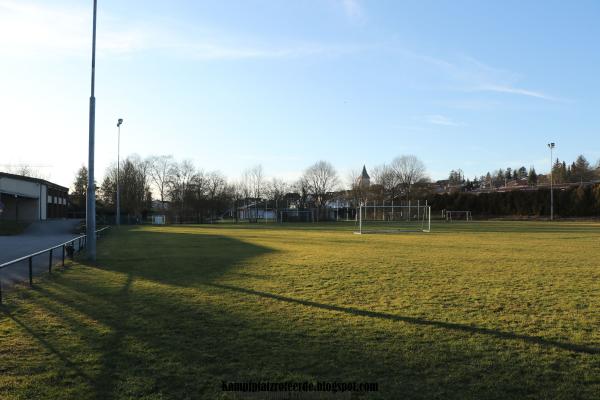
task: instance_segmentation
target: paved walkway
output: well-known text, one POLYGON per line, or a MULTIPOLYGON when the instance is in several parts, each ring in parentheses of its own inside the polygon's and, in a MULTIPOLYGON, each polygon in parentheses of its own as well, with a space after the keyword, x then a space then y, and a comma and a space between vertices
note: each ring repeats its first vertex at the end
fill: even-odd
MULTIPOLYGON (((0 264, 22 257, 27 255, 65 242, 80 235, 76 232, 76 227, 80 224, 80 220, 53 220, 51 221, 43 221, 32 223, 23 234, 11 236, 0 236, 0 264)), ((29 277, 28 268, 28 261, 26 260, 0 270, 0 277, 3 287, 5 287, 19 281, 28 281, 29 277)), ((33 274, 37 275, 48 271, 49 257, 49 252, 33 258, 33 274)), ((62 249, 56 249, 53 253, 53 264, 61 263, 62 258, 62 249)), ((77 248, 77 241, 74 246, 77 248)))

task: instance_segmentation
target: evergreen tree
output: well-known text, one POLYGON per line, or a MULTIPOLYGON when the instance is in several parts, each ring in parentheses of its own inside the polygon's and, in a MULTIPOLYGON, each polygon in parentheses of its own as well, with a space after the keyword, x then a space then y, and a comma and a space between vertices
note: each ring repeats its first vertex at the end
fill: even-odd
POLYGON ((552 178, 554 183, 562 183, 567 182, 567 171, 566 164, 563 160, 562 164, 557 157, 556 161, 553 166, 552 171, 552 178))
POLYGON ((503 169, 499 169, 496 174, 494 183, 496 187, 499 187, 504 185, 505 179, 505 173, 503 169))
POLYGON ((576 160, 576 161, 572 163, 571 168, 571 178, 573 182, 581 182, 588 181, 593 179, 593 172, 588 161, 583 155, 579 155, 576 160))
POLYGON ((82 166, 77 172, 73 185, 73 189, 70 195, 71 200, 71 204, 78 210, 85 210, 86 206, 86 196, 88 184, 88 171, 86 167, 82 166))
POLYGON ((528 182, 529 186, 535 186, 537 185, 538 177, 534 167, 532 166, 529 171, 528 176, 528 182))
POLYGON ((492 177, 490 173, 491 172, 487 172, 487 173, 483 180, 488 188, 491 188, 493 182, 492 177))

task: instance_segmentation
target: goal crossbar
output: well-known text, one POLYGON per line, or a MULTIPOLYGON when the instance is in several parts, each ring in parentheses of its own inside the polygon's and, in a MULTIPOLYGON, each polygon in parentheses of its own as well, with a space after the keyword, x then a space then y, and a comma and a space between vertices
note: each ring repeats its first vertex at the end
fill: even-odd
POLYGON ((278 223, 291 222, 308 222, 315 223, 314 212, 311 210, 303 210, 289 209, 287 210, 283 210, 279 211, 278 216, 278 223))
POLYGON ((354 233, 358 234, 371 233, 386 233, 409 232, 430 232, 431 228, 431 209, 429 205, 385 206, 367 206, 363 205, 358 208, 355 230, 354 233))
POLYGON ((472 212, 469 210, 444 210, 443 213, 446 220, 446 221, 451 222, 454 220, 460 219, 461 218, 467 221, 472 221, 472 212))

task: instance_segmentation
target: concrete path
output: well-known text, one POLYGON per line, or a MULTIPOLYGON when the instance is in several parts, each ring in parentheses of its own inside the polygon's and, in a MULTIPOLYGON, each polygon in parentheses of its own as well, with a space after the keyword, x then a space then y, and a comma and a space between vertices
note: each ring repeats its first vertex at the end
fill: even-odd
MULTIPOLYGON (((32 223, 23 234, 11 236, 0 236, 0 264, 37 252, 62 243, 81 235, 75 232, 81 221, 79 220, 52 220, 32 223)), ((28 265, 28 261, 26 260, 0 270, 0 277, 3 288, 7 287, 16 282, 23 281, 27 282, 29 278, 28 265)), ((49 252, 41 255, 34 257, 32 261, 33 267, 33 274, 37 275, 41 273, 48 272, 49 258, 49 252)), ((59 264, 62 259, 62 249, 55 249, 53 253, 53 264, 59 264)), ((75 245, 76 249, 78 245, 76 241, 75 245)))

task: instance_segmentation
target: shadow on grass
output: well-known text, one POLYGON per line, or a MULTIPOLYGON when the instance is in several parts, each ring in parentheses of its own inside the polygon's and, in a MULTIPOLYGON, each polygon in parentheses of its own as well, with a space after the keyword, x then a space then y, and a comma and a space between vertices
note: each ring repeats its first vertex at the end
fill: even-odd
POLYGON ((37 332, 27 325, 28 324, 20 318, 11 313, 5 306, 0 306, 5 316, 6 316, 43 346, 46 350, 60 359, 62 363, 70 369, 75 371, 76 375, 82 378, 89 383, 92 383, 94 380, 50 342, 41 332, 37 332))
POLYGON ((543 346, 554 347, 561 349, 580 353, 593 354, 600 354, 600 348, 590 347, 519 334, 474 326, 441 321, 433 321, 420 318, 403 316, 348 307, 344 307, 319 303, 311 301, 292 298, 288 297, 254 290, 227 285, 212 283, 208 283, 207 285, 223 289, 280 301, 318 308, 331 311, 345 313, 365 317, 385 319, 419 325, 432 326, 438 328, 475 334, 488 335, 502 339, 513 340, 521 340, 526 342, 543 346))
MULTIPOLYGON (((79 398, 225 398, 220 391, 221 380, 240 381, 249 379, 278 381, 297 380, 367 381, 380 383, 381 392, 370 398, 509 398, 532 396, 542 389, 551 394, 569 393, 578 382, 564 383, 535 363, 536 359, 520 359, 520 370, 513 360, 497 355, 494 348, 471 348, 463 343, 450 345, 446 340, 448 332, 433 331, 424 342, 419 332, 408 337, 392 327, 376 338, 331 315, 319 316, 308 313, 304 319, 295 318, 304 311, 288 307, 296 305, 392 322, 397 321, 459 333, 473 333, 512 341, 517 340, 576 352, 575 357, 596 354, 599 350, 487 329, 324 304, 218 283, 219 279, 228 274, 265 279, 242 267, 252 258, 271 253, 271 249, 227 237, 207 235, 137 232, 133 234, 118 232, 99 246, 99 267, 87 264, 89 275, 77 274, 76 268, 67 274, 59 274, 27 295, 25 302, 61 321, 61 326, 77 343, 80 353, 73 353, 72 345, 52 335, 42 321, 22 310, 18 317, 7 308, 5 314, 57 359, 49 365, 36 365, 33 369, 71 369, 80 379, 79 398), (89 320, 78 318, 79 314, 108 327, 109 334, 90 329, 89 320), (487 369, 481 365, 482 360, 492 363, 494 369, 487 369), (273 306, 256 300, 277 300, 273 306), (94 368, 89 369, 89 359, 95 359, 94 368)), ((42 389, 57 382, 39 381, 30 383, 42 389)), ((565 355, 565 364, 574 361, 565 355)))
MULTIPOLYGON (((194 233, 167 233, 159 231, 136 231, 129 235, 122 232, 106 239, 107 245, 99 248, 98 262, 102 269, 130 274, 157 282, 181 286, 192 286, 196 284, 214 281, 250 259, 275 252, 275 250, 229 237, 216 234, 194 233)), ((247 268, 241 273, 252 274, 247 268)))
POLYGON ((520 233, 524 234, 531 233, 548 233, 557 234, 566 233, 595 234, 600 235, 600 222, 561 222, 539 221, 478 221, 466 222, 462 221, 454 222, 432 221, 432 233, 439 233, 520 233))

